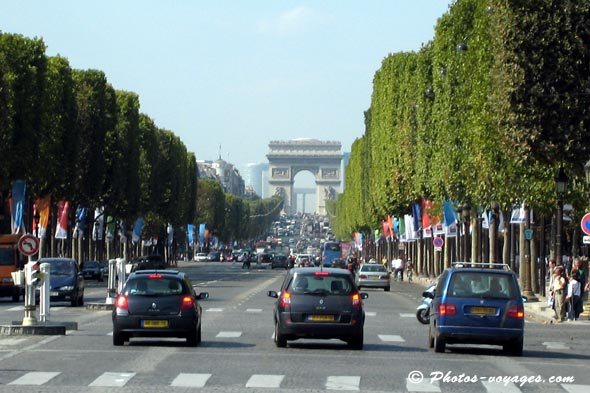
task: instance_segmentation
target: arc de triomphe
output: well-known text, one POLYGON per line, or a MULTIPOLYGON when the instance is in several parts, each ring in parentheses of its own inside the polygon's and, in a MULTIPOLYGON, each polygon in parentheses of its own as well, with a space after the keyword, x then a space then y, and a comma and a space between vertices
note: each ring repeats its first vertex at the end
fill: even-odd
POLYGON ((269 152, 267 156, 269 163, 269 188, 271 194, 281 194, 285 196, 284 213, 293 214, 293 188, 295 176, 302 171, 309 171, 315 176, 317 203, 316 212, 320 214, 326 214, 325 200, 330 199, 335 199, 341 188, 341 163, 343 156, 341 152, 341 143, 334 141, 321 141, 314 139, 296 139, 288 141, 270 141, 269 146, 269 152))

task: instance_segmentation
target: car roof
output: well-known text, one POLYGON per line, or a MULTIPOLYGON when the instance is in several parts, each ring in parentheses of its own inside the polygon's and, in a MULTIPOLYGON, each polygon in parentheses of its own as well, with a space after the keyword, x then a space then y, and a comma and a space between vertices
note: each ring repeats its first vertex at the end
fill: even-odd
POLYGON ((39 263, 44 263, 60 261, 65 261, 72 262, 70 261, 76 262, 75 260, 71 258, 59 257, 47 257, 39 259, 39 263))
POLYGON ((330 274, 341 275, 345 275, 350 276, 350 272, 348 270, 337 268, 332 268, 312 267, 304 267, 300 268, 294 268, 289 271, 293 274, 312 274, 316 272, 326 272, 330 274))

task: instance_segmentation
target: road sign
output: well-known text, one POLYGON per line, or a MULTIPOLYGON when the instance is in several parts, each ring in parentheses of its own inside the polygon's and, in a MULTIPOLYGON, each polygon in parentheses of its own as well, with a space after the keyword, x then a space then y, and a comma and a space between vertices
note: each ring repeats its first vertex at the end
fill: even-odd
POLYGON ((20 253, 26 256, 31 256, 35 255, 38 251, 39 245, 39 240, 35 236, 30 234, 26 234, 21 237, 18 242, 18 249, 20 253))
POLYGON ((534 230, 529 228, 528 228, 524 230, 525 240, 532 240, 533 238, 534 230))
POLYGON ((587 235, 590 235, 590 213, 588 213, 584 215, 581 221, 581 228, 583 232, 587 235))
POLYGON ((433 244, 436 249, 440 249, 444 245, 444 241, 443 238, 439 237, 437 237, 433 239, 433 244))
POLYGON ((583 236, 583 244, 590 244, 590 236, 583 236))

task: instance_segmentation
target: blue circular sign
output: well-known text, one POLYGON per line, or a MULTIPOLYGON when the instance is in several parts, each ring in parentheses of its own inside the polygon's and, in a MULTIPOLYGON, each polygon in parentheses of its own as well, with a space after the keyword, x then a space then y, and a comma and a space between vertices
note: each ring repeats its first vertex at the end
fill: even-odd
POLYGON ((444 241, 441 237, 437 237, 433 239, 433 243, 434 247, 441 248, 443 246, 444 242, 444 241))
POLYGON ((583 232, 587 235, 590 235, 590 213, 588 213, 584 215, 581 221, 581 228, 583 232))

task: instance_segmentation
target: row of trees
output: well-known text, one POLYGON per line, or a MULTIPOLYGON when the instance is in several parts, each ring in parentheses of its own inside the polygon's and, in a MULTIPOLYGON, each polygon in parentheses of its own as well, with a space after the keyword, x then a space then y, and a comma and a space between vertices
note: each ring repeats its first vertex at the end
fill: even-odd
POLYGON ((417 52, 389 54, 374 77, 371 104, 365 115, 365 133, 354 142, 346 172, 346 188, 334 207, 334 228, 338 236, 349 239, 355 231, 367 232, 380 226, 381 220, 389 215, 401 216, 410 212, 411 204, 425 198, 437 202, 448 200, 470 207, 472 220, 496 203, 504 213, 524 203, 539 216, 551 214, 557 205, 554 178, 558 168, 563 168, 571 180, 564 199, 574 207, 573 218, 580 218, 588 203, 583 167, 590 156, 589 132, 590 112, 590 3, 573 0, 540 0, 532 2, 513 0, 457 0, 437 22, 434 38, 417 52))
MULTIPOLYGON (((139 96, 132 92, 116 90, 101 71, 72 69, 66 58, 60 56, 50 57, 45 54, 46 47, 41 39, 0 32, 0 201, 1 233, 10 233, 10 217, 8 205, 12 183, 18 179, 26 180, 28 201, 51 194, 53 201, 69 200, 73 208, 71 222, 77 206, 88 207, 90 211, 99 206, 104 207, 105 214, 131 224, 140 216, 145 216, 145 228, 150 235, 162 233, 169 222, 176 228, 185 228, 188 223, 203 223, 225 238, 245 238, 261 228, 241 222, 239 226, 220 221, 218 216, 210 217, 206 205, 198 206, 199 191, 196 157, 172 131, 159 128, 149 116, 140 112, 139 96)), ((219 203, 226 203, 221 209, 222 214, 235 214, 247 221, 250 214, 269 213, 274 201, 244 201, 224 195, 221 189, 221 196, 214 199, 219 203)), ((27 217, 31 218, 31 202, 27 207, 27 217)), ((209 192, 206 186, 202 188, 205 195, 209 192)))

